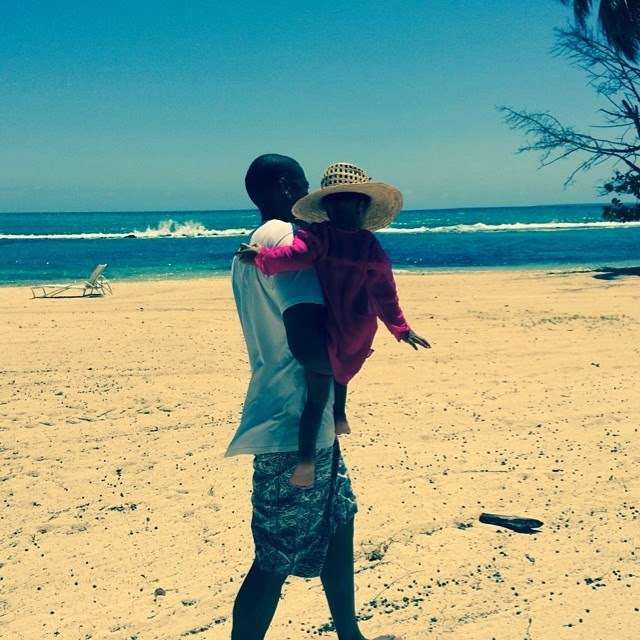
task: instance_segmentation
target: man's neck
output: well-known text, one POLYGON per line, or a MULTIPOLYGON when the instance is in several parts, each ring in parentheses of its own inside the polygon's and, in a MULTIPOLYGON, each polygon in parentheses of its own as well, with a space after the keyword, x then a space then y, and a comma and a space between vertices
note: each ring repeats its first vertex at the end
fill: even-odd
POLYGON ((285 213, 281 213, 267 212, 261 211, 261 217, 263 222, 267 222, 271 220, 280 220, 286 222, 292 222, 291 216, 285 213))

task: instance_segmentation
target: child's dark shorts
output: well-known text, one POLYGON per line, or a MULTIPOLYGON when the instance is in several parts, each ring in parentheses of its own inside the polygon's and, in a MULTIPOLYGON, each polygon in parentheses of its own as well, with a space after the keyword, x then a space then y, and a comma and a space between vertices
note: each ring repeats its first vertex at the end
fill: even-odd
POLYGON ((325 559, 330 535, 339 527, 353 519, 357 511, 356 499, 352 489, 350 480, 336 441, 336 446, 317 451, 314 486, 309 489, 300 489, 290 484, 290 478, 297 463, 297 452, 259 454, 254 457, 254 468, 252 502, 253 507, 252 530, 256 552, 256 561, 261 570, 272 573, 305 577, 316 577, 320 575, 325 559))

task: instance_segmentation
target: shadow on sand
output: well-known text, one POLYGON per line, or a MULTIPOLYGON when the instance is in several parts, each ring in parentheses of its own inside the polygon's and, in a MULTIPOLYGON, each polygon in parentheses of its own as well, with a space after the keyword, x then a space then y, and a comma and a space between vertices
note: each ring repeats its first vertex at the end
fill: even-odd
POLYGON ((612 280, 626 276, 640 276, 640 266, 630 267, 623 267, 619 268, 613 267, 605 267, 596 269, 597 273, 593 277, 597 279, 608 280, 612 280))

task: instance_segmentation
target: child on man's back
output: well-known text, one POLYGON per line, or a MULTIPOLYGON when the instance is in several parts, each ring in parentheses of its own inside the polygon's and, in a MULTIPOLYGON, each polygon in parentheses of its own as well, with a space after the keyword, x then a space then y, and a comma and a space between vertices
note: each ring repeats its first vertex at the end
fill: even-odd
MULTIPOLYGON (((337 163, 325 169, 320 189, 302 198, 292 207, 295 218, 311 223, 298 230, 291 245, 268 249, 253 245, 243 244, 237 254, 242 262, 253 263, 266 275, 292 270, 316 267, 325 297, 328 359, 333 372, 335 396, 334 413, 337 434, 350 433, 350 428, 346 415, 346 385, 360 369, 369 355, 377 327, 376 318, 380 318, 395 337, 410 344, 414 348, 430 348, 429 343, 411 330, 401 310, 389 259, 372 232, 389 224, 399 213, 403 198, 396 188, 382 182, 372 182, 361 168, 348 163, 337 163)), ((315 446, 322 411, 329 395, 331 378, 302 362, 307 377, 308 397, 300 422, 299 461, 290 480, 301 489, 313 486, 315 446)))

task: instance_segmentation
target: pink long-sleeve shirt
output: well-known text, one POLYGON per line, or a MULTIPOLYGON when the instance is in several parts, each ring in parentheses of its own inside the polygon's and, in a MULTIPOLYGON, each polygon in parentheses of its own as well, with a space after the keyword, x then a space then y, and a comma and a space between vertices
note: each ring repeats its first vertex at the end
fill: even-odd
POLYGON ((327 312, 328 353, 335 379, 345 385, 360 369, 369 355, 377 328, 378 317, 399 341, 410 329, 400 307, 390 261, 379 242, 369 230, 344 231, 329 222, 311 224, 298 230, 292 244, 275 248, 262 248, 256 257, 255 264, 266 275, 287 271, 306 269, 315 266, 323 289, 327 312))

